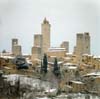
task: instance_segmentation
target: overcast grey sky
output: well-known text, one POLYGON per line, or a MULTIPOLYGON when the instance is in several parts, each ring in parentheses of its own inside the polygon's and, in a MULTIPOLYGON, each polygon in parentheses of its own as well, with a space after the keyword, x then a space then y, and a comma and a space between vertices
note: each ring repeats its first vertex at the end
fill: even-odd
POLYGON ((99 44, 100 34, 100 27, 99 29, 100 23, 100 0, 0 0, 0 50, 1 52, 4 48, 5 49, 9 51, 11 50, 11 39, 14 38, 18 38, 19 40, 19 44, 21 44, 23 49, 23 52, 26 53, 31 53, 31 48, 33 45, 33 35, 37 33, 41 33, 41 24, 45 16, 48 19, 51 25, 51 45, 54 46, 59 46, 61 42, 65 40, 70 42, 70 53, 76 43, 76 33, 86 32, 90 32, 91 38, 91 44, 92 54, 100 55, 100 48, 99 44))

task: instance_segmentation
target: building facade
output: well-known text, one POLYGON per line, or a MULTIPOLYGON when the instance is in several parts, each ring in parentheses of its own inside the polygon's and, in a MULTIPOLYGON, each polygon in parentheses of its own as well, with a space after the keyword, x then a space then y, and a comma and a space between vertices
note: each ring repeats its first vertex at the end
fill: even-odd
POLYGON ((51 56, 55 57, 54 56, 58 58, 62 58, 65 57, 66 53, 66 49, 64 48, 59 48, 55 47, 57 48, 49 48, 47 54, 49 57, 53 57, 51 56))
POLYGON ((32 49, 32 53, 31 60, 33 61, 35 59, 40 59, 41 57, 41 49, 42 48, 38 47, 33 46, 32 49))

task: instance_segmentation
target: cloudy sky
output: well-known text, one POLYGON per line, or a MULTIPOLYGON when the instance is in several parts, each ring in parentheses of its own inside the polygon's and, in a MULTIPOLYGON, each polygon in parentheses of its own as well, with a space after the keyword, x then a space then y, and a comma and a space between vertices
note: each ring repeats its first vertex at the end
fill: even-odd
POLYGON ((31 53, 31 48, 33 45, 33 38, 34 34, 39 33, 41 33, 41 24, 45 16, 48 19, 51 25, 51 44, 53 47, 58 46, 59 46, 61 42, 65 40, 70 42, 70 52, 72 52, 73 48, 76 43, 76 33, 86 32, 90 32, 91 38, 91 50, 92 54, 99 55, 100 55, 100 48, 99 44, 100 34, 100 27, 99 29, 100 23, 100 0, 0 0, 0 51, 2 51, 4 49, 8 50, 6 51, 11 51, 11 39, 14 38, 18 38, 19 40, 19 44, 22 45, 23 53, 31 53))

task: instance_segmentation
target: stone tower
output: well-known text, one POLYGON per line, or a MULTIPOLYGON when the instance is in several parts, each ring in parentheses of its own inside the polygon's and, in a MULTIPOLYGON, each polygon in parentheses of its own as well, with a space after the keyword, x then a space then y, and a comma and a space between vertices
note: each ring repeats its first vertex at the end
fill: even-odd
POLYGON ((18 44, 18 39, 14 38, 12 40, 12 51, 13 55, 15 51, 15 46, 19 45, 18 44))
POLYGON ((90 54, 90 36, 88 32, 84 32, 86 33, 79 33, 77 34, 76 47, 74 52, 77 56, 77 60, 81 60, 81 56, 84 54, 90 54))
POLYGON ((85 54, 90 54, 90 36, 88 32, 85 32, 84 35, 84 54, 87 53, 85 54))
POLYGON ((90 36, 88 32, 83 33, 85 34, 81 33, 78 33, 77 35, 76 48, 76 54, 79 55, 86 54, 90 54, 90 36))
POLYGON ((83 40, 84 36, 83 33, 79 33, 77 34, 76 43, 76 48, 77 46, 76 51, 77 56, 78 55, 82 55, 84 51, 83 49, 84 47, 84 38, 83 40))
POLYGON ((13 40, 12 38, 12 46, 18 45, 18 39, 14 38, 13 40))
POLYGON ((20 45, 18 45, 18 39, 14 38, 13 40, 12 38, 12 53, 14 56, 21 55, 22 54, 21 50, 22 50, 20 45))
POLYGON ((41 49, 42 45, 42 35, 40 34, 35 34, 34 37, 34 46, 36 47, 40 47, 41 49))
POLYGON ((48 49, 49 47, 50 49, 50 30, 51 24, 50 26, 49 21, 47 21, 46 17, 43 21, 43 23, 41 25, 42 39, 42 53, 47 53, 48 49))
POLYGON ((61 45, 59 46, 62 48, 66 48, 66 51, 68 54, 69 50, 69 42, 67 41, 63 41, 61 45))
POLYGON ((32 49, 31 53, 32 52, 31 60, 33 61, 35 59, 40 59, 41 58, 41 54, 42 44, 42 35, 40 34, 35 34, 34 37, 34 43, 32 49))

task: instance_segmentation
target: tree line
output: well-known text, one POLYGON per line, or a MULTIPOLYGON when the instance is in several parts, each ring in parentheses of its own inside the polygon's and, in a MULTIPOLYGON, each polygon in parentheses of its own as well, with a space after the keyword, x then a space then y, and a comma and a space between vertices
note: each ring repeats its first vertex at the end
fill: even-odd
MULTIPOLYGON (((41 73, 42 74, 46 74, 48 71, 48 61, 47 56, 48 55, 44 54, 43 59, 41 62, 41 71, 40 69, 41 73)), ((59 77, 60 75, 60 67, 58 65, 58 61, 56 57, 54 60, 53 69, 53 71, 52 71, 55 76, 59 77)))

